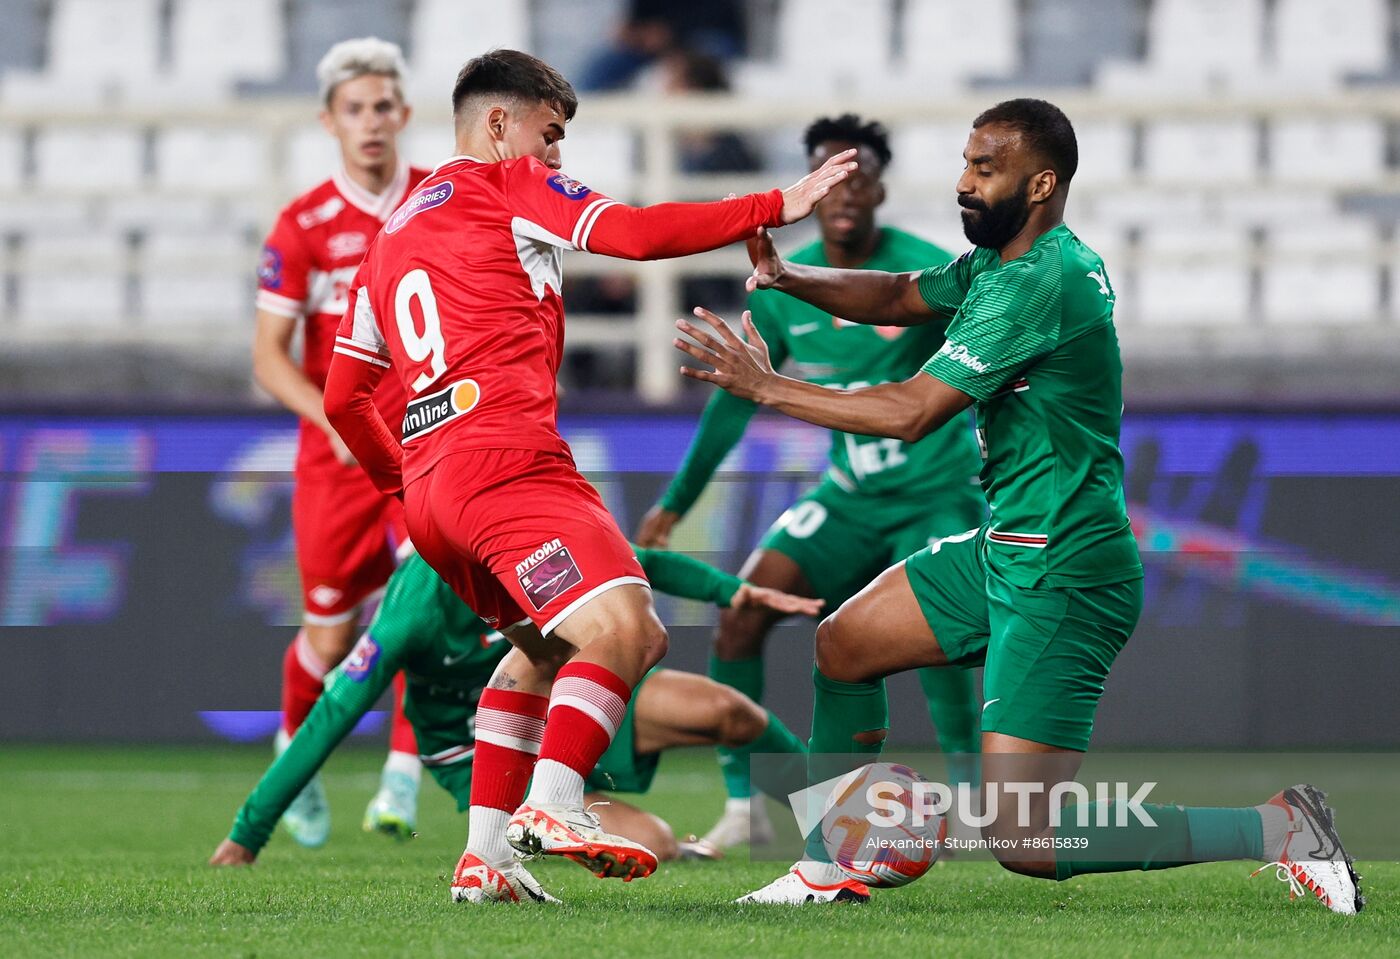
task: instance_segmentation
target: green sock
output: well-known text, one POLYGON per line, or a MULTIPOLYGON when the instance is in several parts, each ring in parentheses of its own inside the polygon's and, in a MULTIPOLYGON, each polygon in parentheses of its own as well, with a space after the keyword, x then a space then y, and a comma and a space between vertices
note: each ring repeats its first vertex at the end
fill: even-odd
POLYGON ((1110 805, 1108 826, 1096 826, 1099 803, 1090 804, 1089 825, 1081 827, 1070 806, 1063 811, 1056 837, 1065 851, 1082 848, 1082 852, 1068 853, 1076 858, 1056 860, 1057 880, 1081 874, 1170 868, 1191 863, 1264 858, 1264 839, 1261 815, 1255 807, 1233 808, 1185 807, 1155 804, 1142 806, 1158 826, 1148 827, 1129 814, 1123 827, 1114 825, 1114 811, 1110 805))
POLYGON ((1076 805, 1061 810, 1060 826, 1056 830, 1056 879, 1064 880, 1076 875, 1170 868, 1193 862, 1191 836, 1187 812, 1182 806, 1145 804, 1141 807, 1157 825, 1148 827, 1129 813, 1123 825, 1117 825, 1115 804, 1088 803, 1087 825, 1079 826, 1076 805), (1099 810, 1107 804, 1107 825, 1097 825, 1099 810))
POLYGON ((750 769, 753 784, 761 791, 785 804, 789 795, 806 787, 806 746, 773 713, 768 712, 768 724, 758 738, 748 745, 734 750, 743 760, 743 764, 750 769), (763 757, 756 763, 751 762, 754 755, 763 757))
POLYGON ((1246 859, 1261 860, 1265 859, 1262 817, 1255 807, 1233 808, 1188 807, 1186 811, 1189 827, 1192 859, 1203 862, 1246 859))
MULTIPOLYGON (((729 661, 722 660, 712 654, 709 663, 709 678, 740 691, 756 702, 762 702, 764 682, 764 665, 761 657, 729 661)), ((748 757, 748 753, 726 747, 716 747, 728 798, 750 798, 752 791, 748 757)))
MULTIPOLYGON (((830 679, 813 667, 814 699, 812 733, 809 743, 808 781, 813 784, 833 778, 860 766, 881 752, 883 743, 863 744, 853 738, 856 733, 888 729, 888 704, 884 680, 877 683, 846 683, 830 679)), ((806 858, 818 861, 830 861, 822 841, 820 827, 807 836, 806 858)))
POLYGON ((980 785, 980 704, 975 695, 972 677, 969 671, 954 667, 927 667, 918 670, 918 677, 925 696, 928 711, 946 762, 948 785, 955 788, 964 782, 975 788, 980 785))

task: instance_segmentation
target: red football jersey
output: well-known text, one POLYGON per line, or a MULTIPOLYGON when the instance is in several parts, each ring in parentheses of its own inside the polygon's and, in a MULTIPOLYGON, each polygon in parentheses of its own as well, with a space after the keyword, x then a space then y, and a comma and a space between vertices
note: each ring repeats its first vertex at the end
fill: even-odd
MULTIPOLYGON (((750 235, 757 226, 780 223, 783 202, 780 190, 709 204, 661 204, 645 208, 626 207, 530 157, 487 163, 471 157, 454 157, 435 169, 388 220, 356 274, 334 351, 392 371, 410 394, 402 419, 402 477, 395 476, 397 454, 381 435, 362 447, 368 422, 347 408, 342 435, 383 490, 414 481, 449 452, 478 449, 568 450, 557 429, 556 377, 563 354, 562 252, 570 249, 636 259, 683 255, 718 247, 750 235)), ((328 411, 352 399, 328 394, 328 411)))
MULTIPOLYGON (((265 242, 258 270, 259 287, 255 302, 257 308, 288 318, 305 319, 302 367, 308 378, 323 390, 333 351, 335 332, 346 309, 349 284, 370 243, 390 214, 402 203, 407 192, 430 172, 401 163, 391 184, 377 197, 357 185, 340 168, 327 180, 286 205, 265 242)), ((339 466, 325 434, 319 429, 302 422, 296 469, 339 466)), ((396 429, 405 399, 400 384, 391 380, 376 392, 376 404, 396 429)))

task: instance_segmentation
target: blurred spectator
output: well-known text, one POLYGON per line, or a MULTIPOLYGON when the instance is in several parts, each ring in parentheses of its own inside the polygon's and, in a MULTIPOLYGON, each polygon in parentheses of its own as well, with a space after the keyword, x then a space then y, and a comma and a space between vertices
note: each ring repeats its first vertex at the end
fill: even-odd
MULTIPOLYGON (((682 132, 678 140, 679 166, 685 173, 742 173, 759 171, 762 165, 754 150, 740 135, 732 131, 682 132)), ((668 55, 662 63, 664 92, 669 95, 692 93, 727 93, 730 87, 724 64, 721 60, 707 54, 679 49, 668 55)))
POLYGON ((628 85, 642 69, 669 53, 682 49, 703 53, 721 60, 732 58, 742 53, 745 46, 745 24, 743 10, 737 0, 705 0, 701 2, 679 2, 675 0, 629 0, 626 18, 607 47, 595 54, 580 75, 579 89, 587 91, 614 90, 628 85))

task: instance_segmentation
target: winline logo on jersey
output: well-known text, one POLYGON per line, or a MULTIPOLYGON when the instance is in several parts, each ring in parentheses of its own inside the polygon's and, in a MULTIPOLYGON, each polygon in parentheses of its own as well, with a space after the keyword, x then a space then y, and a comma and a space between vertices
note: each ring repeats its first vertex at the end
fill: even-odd
POLYGON ((469 412, 478 405, 482 394, 476 380, 466 379, 437 392, 410 401, 406 408, 402 426, 402 442, 406 443, 434 430, 455 418, 469 412))

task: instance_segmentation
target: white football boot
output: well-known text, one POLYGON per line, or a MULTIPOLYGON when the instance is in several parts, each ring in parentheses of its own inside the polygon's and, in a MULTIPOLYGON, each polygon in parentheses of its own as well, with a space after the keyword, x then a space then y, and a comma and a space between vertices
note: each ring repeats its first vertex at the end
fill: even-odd
POLYGON ((811 904, 840 902, 865 903, 870 900, 870 890, 866 885, 850 878, 834 864, 803 860, 795 864, 788 873, 764 887, 735 900, 738 904, 761 904, 799 906, 811 904))
POLYGON ((559 900, 546 892, 521 863, 514 861, 503 867, 492 867, 470 851, 465 851, 460 859, 455 871, 451 887, 451 901, 478 904, 496 902, 558 904, 559 900))
POLYGON ((365 832, 378 832, 403 841, 413 838, 416 834, 416 818, 418 794, 418 783, 408 774, 398 771, 389 770, 382 774, 380 788, 368 805, 362 825, 365 832))
POLYGON ((545 855, 562 856, 583 866, 601 878, 620 878, 626 881, 651 875, 657 867, 656 855, 639 843, 604 831, 596 814, 581 807, 555 803, 526 803, 518 808, 506 827, 506 841, 524 857, 545 855))
POLYGON ((732 798, 726 800, 724 812, 720 818, 704 837, 705 841, 722 850, 744 844, 765 845, 774 841, 774 829, 768 816, 765 804, 761 796, 756 795, 750 799, 732 798))
POLYGON ((1287 816, 1287 827, 1280 844, 1264 852, 1275 860, 1250 875, 1256 875, 1272 866, 1278 879, 1290 886, 1290 899, 1313 897, 1337 914, 1354 915, 1364 907, 1365 901, 1360 889, 1360 878, 1354 870, 1352 858, 1346 854, 1335 827, 1333 810, 1326 803, 1324 793, 1313 785, 1301 784, 1283 790, 1268 801, 1268 805, 1280 808, 1287 816))
MULTIPOLYGON (((321 777, 318 772, 288 806, 281 819, 281 823, 294 841, 307 848, 321 848, 328 840, 331 827, 330 812, 321 777)), ((279 728, 275 740, 275 753, 280 756, 290 744, 292 738, 279 728)))

